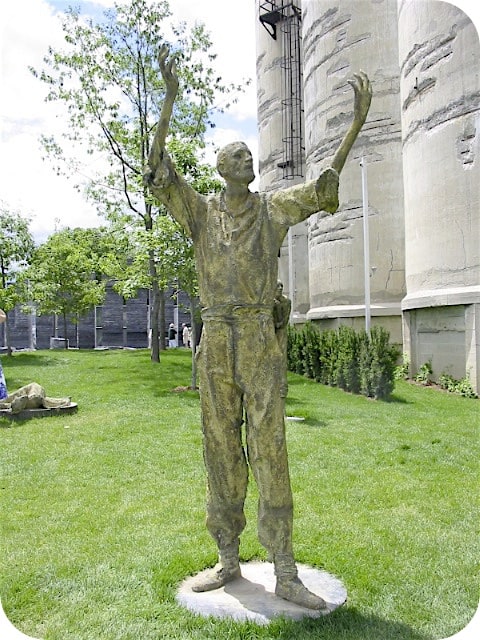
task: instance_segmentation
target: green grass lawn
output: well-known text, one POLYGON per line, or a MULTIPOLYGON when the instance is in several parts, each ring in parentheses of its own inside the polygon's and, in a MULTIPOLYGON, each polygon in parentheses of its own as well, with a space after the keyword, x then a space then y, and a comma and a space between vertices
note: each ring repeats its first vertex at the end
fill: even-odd
MULTIPOLYGON (((298 622, 278 620, 267 626, 197 617, 175 603, 178 582, 216 562, 215 546, 204 528, 204 478, 197 392, 175 393, 172 388, 190 383, 190 354, 182 349, 164 353, 160 365, 151 364, 148 351, 69 351, 24 353, 2 360, 10 391, 33 380, 42 384, 51 396, 71 395, 80 408, 76 414, 13 423, 1 418, 1 598, 6 615, 23 633, 47 640, 219 640, 223 639, 422 640, 444 638, 464 628, 478 606, 478 579, 475 564, 478 557, 479 488, 479 402, 398 381, 392 402, 376 402, 291 375, 287 412, 306 420, 286 423, 295 507, 295 545, 297 561, 324 568, 342 579, 348 591, 348 603, 326 618, 298 622)), ((242 537, 241 560, 266 557, 256 538, 256 490, 252 483, 247 503, 248 526, 242 537)))

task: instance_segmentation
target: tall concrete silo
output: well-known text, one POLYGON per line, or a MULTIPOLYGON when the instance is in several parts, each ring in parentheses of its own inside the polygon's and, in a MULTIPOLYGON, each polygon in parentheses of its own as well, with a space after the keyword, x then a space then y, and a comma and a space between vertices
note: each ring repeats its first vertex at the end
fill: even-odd
POLYGON ((362 327, 365 310, 364 288, 361 157, 364 157, 368 175, 370 278, 372 320, 388 327, 395 342, 401 342, 401 301, 404 295, 404 225, 397 33, 397 0, 303 0, 302 7, 304 104, 305 112, 306 178, 314 178, 332 157, 353 118, 353 92, 347 80, 360 70, 364 70, 372 81, 373 97, 369 116, 352 150, 341 176, 340 207, 336 215, 319 214, 309 220, 309 272, 310 308, 306 316, 327 326, 349 323, 362 327))
POLYGON ((405 193, 406 275, 407 294, 403 301, 405 349, 410 355, 413 372, 430 360, 437 378, 443 371, 458 379, 468 375, 478 392, 480 380, 480 53, 478 34, 473 24, 461 10, 446 2, 405 0, 399 2, 399 49, 401 68, 401 96, 405 193))
MULTIPOLYGON (((257 72, 260 190, 268 190, 289 186, 305 180, 304 147, 302 59, 301 36, 301 0, 256 0, 257 16, 257 72)), ((307 222, 291 227, 281 252, 279 263, 279 276, 284 285, 284 291, 292 301, 293 318, 304 317, 309 308, 309 296, 307 222)))

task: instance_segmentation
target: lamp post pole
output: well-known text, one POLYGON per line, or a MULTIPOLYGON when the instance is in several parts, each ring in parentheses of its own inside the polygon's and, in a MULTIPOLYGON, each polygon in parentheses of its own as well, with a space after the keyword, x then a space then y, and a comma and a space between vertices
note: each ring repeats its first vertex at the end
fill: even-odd
POLYGON ((360 163, 362 171, 362 189, 363 211, 363 231, 364 253, 364 284, 365 306, 365 329, 368 335, 370 332, 371 317, 370 302, 370 267, 369 244, 368 211, 369 207, 368 200, 367 167, 365 159, 362 155, 360 163))

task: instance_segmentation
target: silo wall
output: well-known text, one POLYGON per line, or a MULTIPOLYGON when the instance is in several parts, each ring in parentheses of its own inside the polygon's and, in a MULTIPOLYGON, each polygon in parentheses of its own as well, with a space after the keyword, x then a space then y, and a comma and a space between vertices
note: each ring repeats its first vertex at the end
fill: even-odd
POLYGON ((365 307, 362 184, 360 161, 363 156, 367 173, 369 212, 370 281, 372 320, 381 323, 390 330, 395 341, 401 342, 401 301, 405 294, 404 281, 404 223, 398 52, 397 15, 397 0, 304 0, 302 6, 306 163, 306 179, 315 178, 333 156, 353 118, 353 91, 347 80, 360 70, 366 71, 372 83, 373 97, 369 116, 351 152, 340 178, 340 208, 333 216, 320 213, 309 220, 309 275, 310 307, 307 317, 327 326, 349 323, 362 326, 365 307))
POLYGON ((446 372, 458 379, 468 376, 478 393, 479 384, 480 260, 480 160, 479 156, 480 118, 480 52, 478 34, 470 19, 454 5, 436 0, 401 0, 398 5, 399 25, 399 57, 401 68, 401 107, 402 113, 406 251, 406 280, 407 294, 402 302, 404 331, 404 346, 410 358, 413 374, 426 362, 431 362, 435 378, 446 372))
MULTIPOLYGON (((277 27, 277 36, 275 40, 258 19, 256 23, 257 75, 257 107, 258 117, 260 190, 264 191, 287 187, 304 180, 304 176, 289 180, 284 180, 283 171, 280 165, 283 159, 282 99, 284 78, 283 79, 282 60, 286 52, 282 48, 281 23, 277 27)), ((292 319, 304 318, 309 306, 309 281, 308 262, 307 223, 303 222, 291 228, 281 250, 279 264, 279 278, 284 286, 284 292, 292 300, 292 319)), ((256 0, 256 16, 261 13, 260 5, 265 3, 256 0)), ((301 6, 301 2, 297 1, 296 5, 301 6)))

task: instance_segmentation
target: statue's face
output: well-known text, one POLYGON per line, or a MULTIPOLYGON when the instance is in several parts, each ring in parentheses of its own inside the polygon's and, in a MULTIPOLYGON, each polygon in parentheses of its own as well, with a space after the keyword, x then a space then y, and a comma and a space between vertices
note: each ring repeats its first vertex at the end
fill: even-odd
POLYGON ((233 143, 224 148, 221 153, 222 155, 218 169, 223 178, 228 182, 233 182, 245 184, 250 184, 255 178, 253 167, 253 160, 251 152, 245 144, 240 143, 233 143))

